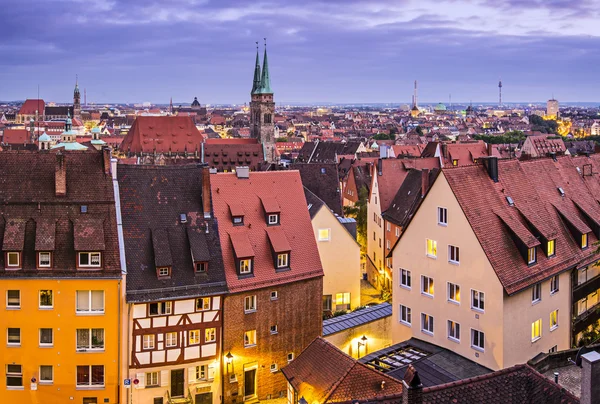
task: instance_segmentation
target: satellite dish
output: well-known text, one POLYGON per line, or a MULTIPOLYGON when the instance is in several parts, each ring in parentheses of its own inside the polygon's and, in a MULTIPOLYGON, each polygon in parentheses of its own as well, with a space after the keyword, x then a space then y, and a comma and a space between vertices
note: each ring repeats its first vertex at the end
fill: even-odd
POLYGON ((594 349, 584 346, 578 350, 575 361, 575 363, 577 366, 582 367, 582 355, 584 355, 589 352, 593 351, 594 349))

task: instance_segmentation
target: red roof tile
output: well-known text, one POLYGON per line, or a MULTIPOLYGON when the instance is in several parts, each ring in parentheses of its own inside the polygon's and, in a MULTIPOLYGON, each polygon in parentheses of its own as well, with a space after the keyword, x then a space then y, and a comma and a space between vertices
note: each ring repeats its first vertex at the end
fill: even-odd
POLYGON ((102 251, 105 249, 104 224, 102 219, 90 218, 79 219, 74 222, 74 247, 75 251, 102 251))
POLYGON ((255 253, 249 240, 248 235, 246 231, 242 229, 235 232, 228 233, 230 238, 236 258, 243 258, 254 257, 255 253))
POLYGON ((274 252, 276 253, 287 252, 291 251, 291 248, 284 231, 279 227, 270 227, 266 229, 268 237, 274 252))
POLYGON ((159 153, 166 153, 170 151, 174 153, 182 153, 186 151, 190 154, 200 150, 200 145, 204 139, 189 116, 139 116, 134 121, 128 133, 123 140, 120 146, 121 150, 133 153, 152 153, 155 151, 159 153))
POLYGON ((34 115, 38 111, 39 116, 43 116, 45 108, 45 104, 44 100, 40 99, 27 99, 23 104, 20 109, 18 113, 20 115, 34 115))
POLYGON ((5 129, 3 135, 2 142, 6 144, 22 144, 31 143, 31 140, 29 131, 25 129, 5 129))
POLYGON ((4 231, 4 237, 2 249, 4 251, 22 251, 24 246, 25 227, 26 221, 18 219, 9 219, 6 223, 4 231))

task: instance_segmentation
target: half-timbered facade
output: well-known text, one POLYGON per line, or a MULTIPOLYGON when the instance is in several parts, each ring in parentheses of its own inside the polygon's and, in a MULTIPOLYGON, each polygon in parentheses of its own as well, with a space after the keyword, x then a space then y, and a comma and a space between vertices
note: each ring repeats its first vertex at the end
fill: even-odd
POLYGON ((134 386, 129 392, 132 403, 163 403, 180 402, 204 404, 221 402, 221 364, 222 304, 226 286, 216 225, 211 215, 208 168, 192 166, 179 167, 127 166, 119 166, 119 173, 125 240, 125 254, 128 267, 127 311, 129 330, 129 374, 134 386))

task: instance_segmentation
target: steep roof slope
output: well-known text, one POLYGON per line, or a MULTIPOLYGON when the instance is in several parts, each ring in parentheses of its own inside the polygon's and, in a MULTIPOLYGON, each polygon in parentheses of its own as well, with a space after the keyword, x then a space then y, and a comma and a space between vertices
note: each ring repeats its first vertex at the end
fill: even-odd
POLYGON ((190 116, 138 116, 133 123, 128 133, 121 144, 120 149, 126 152, 137 153, 166 153, 170 152, 177 153, 193 153, 200 150, 200 144, 204 140, 200 132, 199 132, 190 116))

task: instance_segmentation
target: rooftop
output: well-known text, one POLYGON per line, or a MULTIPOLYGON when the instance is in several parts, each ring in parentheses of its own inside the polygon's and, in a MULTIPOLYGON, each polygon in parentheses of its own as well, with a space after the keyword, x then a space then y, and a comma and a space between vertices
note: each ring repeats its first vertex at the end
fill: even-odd
POLYGON ((392 315, 392 305, 388 303, 383 303, 362 309, 343 315, 324 320, 323 325, 323 336, 327 336, 339 332, 375 321, 392 315))

